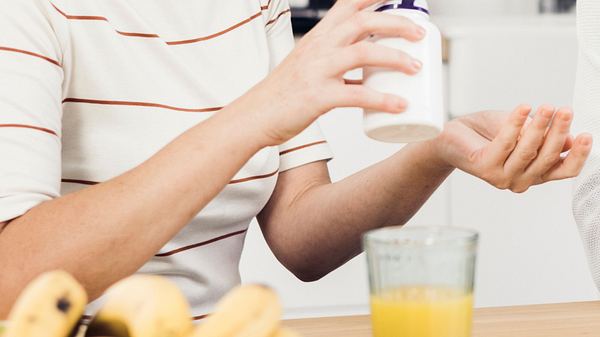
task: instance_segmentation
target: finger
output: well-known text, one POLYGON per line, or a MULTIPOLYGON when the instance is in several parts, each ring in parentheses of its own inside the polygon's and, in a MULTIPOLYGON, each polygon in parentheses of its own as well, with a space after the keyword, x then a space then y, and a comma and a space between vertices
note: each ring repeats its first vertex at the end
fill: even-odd
POLYGON ((464 124, 465 123, 474 130, 490 141, 492 141, 499 133, 504 123, 507 118, 507 113, 499 111, 482 111, 482 112, 465 116, 461 118, 464 124))
POLYGON ((571 135, 569 135, 562 150, 562 153, 566 152, 572 149, 574 142, 573 136, 571 135))
POLYGON ((485 150, 486 160, 489 165, 504 165, 507 159, 514 149, 517 143, 521 130, 526 122, 531 111, 531 107, 524 105, 518 107, 509 115, 508 119, 501 128, 497 135, 487 147, 485 150))
POLYGON ((392 69, 400 71, 410 75, 413 75, 420 71, 422 65, 420 61, 413 58, 402 51, 367 41, 363 41, 345 48, 335 60, 331 60, 333 69, 338 73, 342 74, 351 69, 367 66, 379 67, 392 69))
POLYGON ((570 128, 573 117, 573 114, 571 110, 567 108, 561 108, 555 115, 543 145, 538 156, 526 170, 525 175, 531 177, 540 177, 542 176, 559 162, 561 158, 560 156, 565 145, 570 132, 570 128))
POLYGON ((545 134, 554 114, 555 109, 552 106, 546 105, 539 108, 533 120, 525 126, 524 130, 514 150, 510 155, 505 164, 505 173, 510 176, 513 176, 523 172, 537 156, 540 149, 544 141, 545 134))
POLYGON ((403 38, 407 40, 415 42, 421 40, 425 35, 425 30, 421 27, 409 19, 405 17, 376 12, 360 12, 355 14, 348 20, 339 26, 332 35, 332 40, 339 45, 347 45, 364 39, 371 35, 382 36, 390 36, 403 38))
POLYGON ((340 88, 337 95, 334 96, 337 98, 336 107, 357 107, 369 110, 380 111, 392 113, 400 113, 406 110, 407 105, 408 105, 406 100, 398 96, 378 92, 361 85, 345 85, 340 88))
POLYGON ((570 153, 557 165, 556 165, 542 177, 543 181, 550 181, 570 178, 578 176, 591 152, 593 141, 592 136, 588 134, 582 134, 575 139, 573 147, 570 153))

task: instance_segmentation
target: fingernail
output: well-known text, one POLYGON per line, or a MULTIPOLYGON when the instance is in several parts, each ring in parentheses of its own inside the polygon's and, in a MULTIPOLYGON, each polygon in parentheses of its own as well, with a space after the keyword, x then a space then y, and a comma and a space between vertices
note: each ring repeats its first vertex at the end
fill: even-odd
POLYGON ((418 26, 417 28, 417 32, 418 36, 422 38, 423 37, 426 35, 426 30, 422 27, 418 26))
POLYGON ((422 62, 416 59, 413 59, 411 63, 414 70, 418 71, 421 70, 422 66, 423 66, 422 62))
POLYGON ((581 139, 581 144, 585 146, 587 146, 591 144, 591 139, 588 137, 586 137, 581 139))
POLYGON ((531 108, 527 106, 523 106, 520 110, 519 112, 522 117, 527 117, 529 116, 531 112, 531 108))
POLYGON ((564 121, 567 122, 571 121, 572 117, 572 114, 570 113, 563 113, 562 117, 560 118, 564 121))
POLYGON ((552 117, 554 113, 554 109, 550 107, 545 107, 542 111, 542 116, 546 118, 550 118, 552 117))

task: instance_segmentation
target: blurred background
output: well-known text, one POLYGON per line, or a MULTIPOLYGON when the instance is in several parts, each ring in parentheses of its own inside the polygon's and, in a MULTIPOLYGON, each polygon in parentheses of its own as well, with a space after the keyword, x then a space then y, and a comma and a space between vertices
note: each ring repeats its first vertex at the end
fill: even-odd
MULTIPOLYGON (((476 287, 476 305, 480 307, 592 300, 599 297, 591 278, 577 229, 571 214, 571 182, 567 181, 534 188, 521 196, 497 190, 463 173, 455 172, 410 223, 409 226, 432 225, 457 226, 478 229, 481 235, 476 287)), ((510 110, 521 102, 535 106, 545 103, 561 106, 572 106, 577 56, 577 46, 574 7, 575 0, 429 0, 433 22, 439 26, 445 38, 445 106, 448 119, 484 109, 510 110)), ((365 261, 362 255, 320 281, 308 284, 298 281, 277 262, 266 246, 255 222, 248 235, 240 271, 245 282, 258 282, 268 284, 277 289, 283 297, 287 317, 300 317, 368 313, 368 291, 365 261)), ((362 113, 357 109, 338 109, 321 118, 321 124, 336 156, 329 165, 333 180, 339 180, 398 151, 401 146, 378 143, 365 137, 362 130, 362 113)), ((293 7, 293 25, 298 37, 311 28, 327 11, 334 1, 290 0, 293 7)), ((350 75, 360 77, 359 72, 350 75)))

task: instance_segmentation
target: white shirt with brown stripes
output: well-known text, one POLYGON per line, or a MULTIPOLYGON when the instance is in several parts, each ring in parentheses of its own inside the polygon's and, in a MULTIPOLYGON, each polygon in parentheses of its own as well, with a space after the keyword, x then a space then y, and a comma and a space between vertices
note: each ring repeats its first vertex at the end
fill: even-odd
MULTIPOLYGON (((140 164, 185 130, 203 121, 216 111, 244 93, 269 73, 294 47, 287 0, 169 1, 125 0, 1 0, 0 5, 0 153, 3 159, 0 168, 0 222, 15 218, 42 202, 112 178, 140 164)), ((240 282, 238 264, 246 231, 250 222, 269 200, 280 172, 312 162, 331 158, 331 152, 318 126, 314 124, 286 144, 261 150, 239 172, 223 191, 151 260, 139 271, 167 276, 182 288, 192 305, 194 315, 200 316, 210 311, 215 301, 240 282)))

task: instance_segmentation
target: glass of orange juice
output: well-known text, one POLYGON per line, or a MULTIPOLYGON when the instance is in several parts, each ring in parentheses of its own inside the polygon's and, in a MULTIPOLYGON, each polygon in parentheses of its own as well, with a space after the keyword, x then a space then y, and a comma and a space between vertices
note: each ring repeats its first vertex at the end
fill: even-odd
POLYGON ((367 254, 371 294, 371 304, 372 324, 374 337, 471 337, 474 278, 478 235, 475 231, 450 227, 389 227, 368 232, 364 237, 364 247, 367 254))

